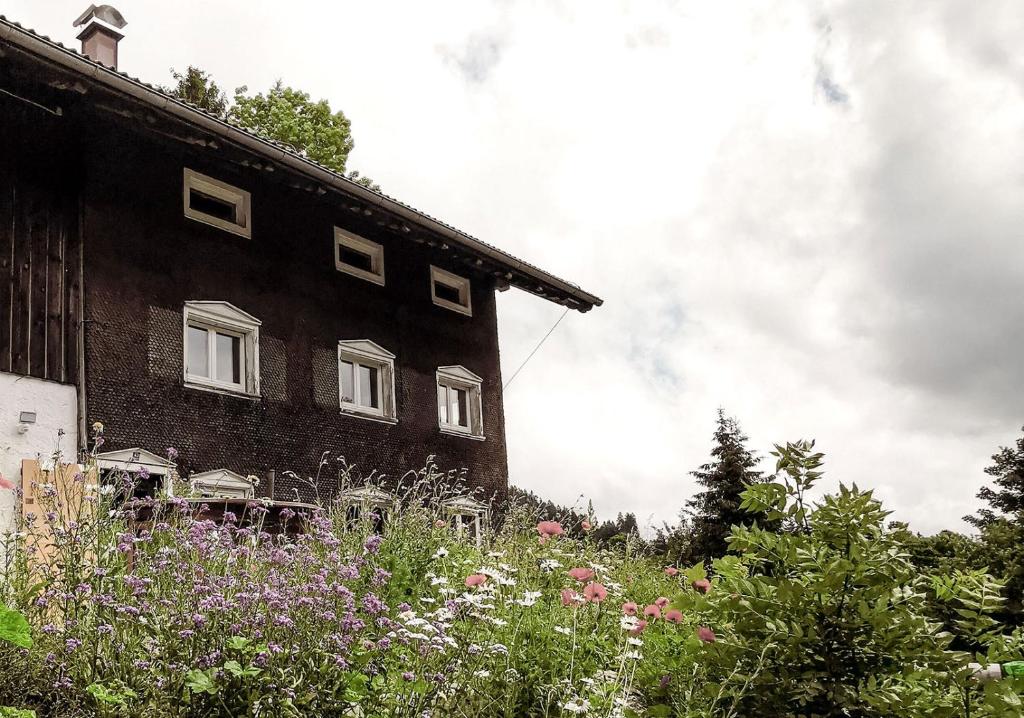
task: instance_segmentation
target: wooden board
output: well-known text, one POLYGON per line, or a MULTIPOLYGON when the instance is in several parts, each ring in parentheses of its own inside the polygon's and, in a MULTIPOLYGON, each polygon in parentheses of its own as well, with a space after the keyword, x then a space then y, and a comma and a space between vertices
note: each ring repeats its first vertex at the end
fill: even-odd
POLYGON ((80 270, 81 251, 78 228, 77 203, 71 193, 60 187, 59 178, 27 179, 4 165, 0 170, 0 370, 65 383, 76 383, 78 376, 78 335, 81 325, 82 292, 80 270))

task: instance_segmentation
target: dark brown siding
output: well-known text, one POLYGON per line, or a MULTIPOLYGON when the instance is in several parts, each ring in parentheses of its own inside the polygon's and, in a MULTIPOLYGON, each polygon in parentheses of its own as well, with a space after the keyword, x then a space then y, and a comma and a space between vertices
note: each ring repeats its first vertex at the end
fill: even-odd
POLYGON ((83 200, 83 233, 86 240, 87 374, 88 420, 104 422, 108 449, 138 446, 161 453, 170 445, 179 450, 182 472, 222 468, 262 476, 270 469, 277 470, 276 497, 312 499, 312 491, 283 475, 286 469, 303 476, 315 476, 324 451, 332 462, 318 472, 321 496, 330 496, 336 484, 338 456, 359 467, 360 473, 381 472, 394 479, 422 466, 432 454, 443 469, 467 469, 470 483, 503 495, 507 474, 494 286, 486 276, 473 276, 472 318, 432 305, 428 270, 431 263, 465 274, 444 251, 384 232, 370 217, 355 214, 326 198, 282 185, 272 174, 222 163, 215 151, 197 148, 181 155, 174 147, 132 136, 111 136, 95 143, 105 149, 90 154, 83 200), (182 309, 189 300, 225 300, 260 319, 261 397, 256 400, 222 395, 183 386, 182 309), (368 338, 396 354, 397 426, 340 415, 337 396, 337 341, 368 338), (252 239, 247 239, 186 219, 181 209, 182 171, 187 166, 252 192, 252 239), (485 442, 443 435, 437 428, 435 373, 438 366, 461 364, 482 377, 485 442), (333 227, 339 225, 384 245, 387 284, 384 288, 334 270, 333 227))
POLYGON ((60 156, 59 127, 51 128, 37 117, 27 117, 24 108, 14 107, 8 102, 0 104, 0 116, 6 129, 0 148, 0 319, 0 371, 8 372, 68 383, 76 383, 78 374, 78 336, 81 298, 78 271, 79 244, 77 229, 77 206, 71 181, 74 175, 74 163, 53 161, 60 156), (31 152, 19 147, 18 137, 26 137, 14 129, 30 123, 34 126, 35 137, 31 152))

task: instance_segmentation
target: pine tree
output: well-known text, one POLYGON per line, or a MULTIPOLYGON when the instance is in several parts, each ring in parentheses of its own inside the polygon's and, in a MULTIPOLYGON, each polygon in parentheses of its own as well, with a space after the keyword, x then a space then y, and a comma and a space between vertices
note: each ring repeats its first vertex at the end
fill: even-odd
POLYGON ((977 515, 964 517, 964 520, 980 528, 988 526, 1003 518, 1016 519, 1024 515, 1024 435, 1017 440, 1015 447, 1001 447, 999 452, 992 456, 993 465, 985 469, 986 473, 995 478, 995 484, 1001 488, 995 489, 984 485, 976 496, 986 502, 991 506, 979 510, 977 515))
POLYGON ((177 84, 173 88, 168 88, 168 92, 221 118, 226 116, 228 109, 227 99, 225 94, 212 79, 208 73, 194 66, 189 65, 185 73, 180 73, 172 69, 171 74, 177 84))
POLYGON ((725 554, 727 549, 727 539, 732 525, 751 525, 756 521, 763 526, 764 520, 740 508, 742 493, 748 485, 765 481, 762 472, 756 469, 759 459, 744 446, 748 438, 744 435, 736 419, 725 415, 723 410, 719 408, 711 461, 690 474, 706 489, 689 500, 685 512, 692 517, 692 537, 688 545, 689 562, 710 561, 725 554))

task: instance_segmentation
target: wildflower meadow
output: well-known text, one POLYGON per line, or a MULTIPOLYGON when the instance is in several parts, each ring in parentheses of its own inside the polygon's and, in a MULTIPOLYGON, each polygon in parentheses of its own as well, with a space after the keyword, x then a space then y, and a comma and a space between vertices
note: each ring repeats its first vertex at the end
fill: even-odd
POLYGON ((497 507, 479 545, 454 533, 442 509, 447 477, 431 466, 410 476, 400 507, 383 518, 367 511, 356 519, 337 504, 279 514, 293 530, 266 531, 267 503, 255 499, 213 521, 184 498, 125 499, 134 476, 96 481, 89 470, 67 478, 71 486, 41 485, 42 502, 7 543, 0 595, 1 716, 505 716, 1019 716, 1021 685, 1008 680, 981 685, 972 679, 971 661, 992 662, 1021 655, 1022 633, 1003 635, 989 614, 999 606, 1000 583, 982 573, 930 577, 913 568, 877 499, 853 486, 809 503, 822 457, 804 442, 777 447, 777 480, 749 488, 743 503, 775 520, 782 528, 735 528, 728 555, 707 566, 665 566, 634 541, 601 548, 582 527, 539 519, 520 506, 497 507), (932 609, 936 595, 956 618, 956 632, 942 631, 932 609))

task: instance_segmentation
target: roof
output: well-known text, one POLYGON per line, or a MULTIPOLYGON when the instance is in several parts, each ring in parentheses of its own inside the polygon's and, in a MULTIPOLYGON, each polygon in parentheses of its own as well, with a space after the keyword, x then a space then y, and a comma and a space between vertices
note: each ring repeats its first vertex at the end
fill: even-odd
POLYGON ((475 257, 478 265, 489 263, 503 272, 503 280, 511 285, 563 305, 584 312, 603 303, 601 299, 576 285, 540 269, 392 197, 365 187, 339 173, 304 156, 289 145, 273 140, 221 118, 127 74, 107 67, 45 36, 28 29, 0 15, 0 40, 42 60, 56 65, 123 96, 143 103, 155 110, 201 128, 332 189, 435 234, 444 242, 450 242, 475 257))

